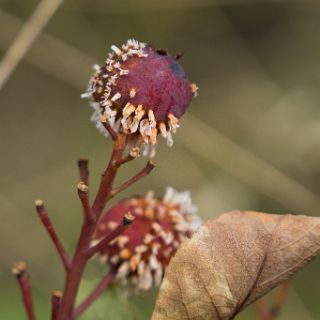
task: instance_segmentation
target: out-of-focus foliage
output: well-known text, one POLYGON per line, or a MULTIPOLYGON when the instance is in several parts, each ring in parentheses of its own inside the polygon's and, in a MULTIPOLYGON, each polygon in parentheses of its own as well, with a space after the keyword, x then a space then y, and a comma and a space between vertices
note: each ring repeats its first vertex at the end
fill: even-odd
MULTIPOLYGON (((158 149, 156 171, 125 194, 143 192, 151 188, 161 194, 168 184, 182 190, 190 189, 204 219, 236 208, 275 212, 297 212, 318 215, 320 211, 319 191, 320 187, 320 108, 320 59, 320 4, 316 1, 262 0, 104 1, 66 0, 37 40, 0 93, 0 144, 1 148, 0 215, 0 319, 23 319, 23 310, 16 284, 9 271, 12 262, 22 259, 27 261, 31 275, 39 318, 47 318, 51 289, 62 289, 63 271, 53 248, 34 211, 33 200, 40 197, 45 201, 53 221, 68 249, 74 246, 79 227, 81 212, 75 189, 78 179, 75 163, 79 156, 90 156, 91 184, 94 189, 110 152, 110 142, 98 133, 88 119, 92 113, 86 102, 78 97, 85 89, 94 63, 102 63, 111 44, 120 45, 130 37, 166 48, 172 52, 185 51, 182 62, 191 80, 198 83, 200 90, 175 137, 175 146, 170 150, 162 143, 158 149)), ((319 293, 319 262, 315 262, 295 277, 291 284, 289 298, 280 319, 316 319, 320 318, 319 293)), ((31 15, 38 1, 0 0, 0 53, 2 57, 26 19, 31 15)), ((142 165, 142 160, 121 170, 119 181, 142 165)), ((108 304, 115 308, 122 309, 126 303, 124 298, 108 304)), ((238 319, 256 319, 252 309, 243 314, 238 319)), ((144 309, 148 304, 140 303, 139 313, 148 314, 144 309)), ((94 279, 94 270, 89 270, 90 279, 94 279)), ((137 312, 136 319, 143 319, 137 312)), ((93 262, 92 269, 98 266, 93 262)))

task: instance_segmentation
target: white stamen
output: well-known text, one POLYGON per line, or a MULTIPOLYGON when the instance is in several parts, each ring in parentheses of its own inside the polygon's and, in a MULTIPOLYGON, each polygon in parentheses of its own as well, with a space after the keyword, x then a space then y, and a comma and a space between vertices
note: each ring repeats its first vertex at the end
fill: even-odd
POLYGON ((162 122, 159 124, 159 127, 161 134, 164 138, 167 138, 167 132, 165 124, 162 122))
POLYGON ((146 244, 150 244, 155 238, 156 237, 150 234, 146 234, 144 238, 144 243, 146 244))
POLYGON ((119 262, 120 258, 119 255, 113 255, 110 259, 111 264, 115 265, 119 262))
POLYGON ((149 156, 151 159, 155 157, 156 153, 156 147, 157 146, 153 145, 151 147, 150 155, 149 156))
POLYGON ((123 109, 122 113, 125 118, 129 117, 135 110, 136 109, 134 105, 130 103, 127 103, 123 109))
POLYGON ((100 70, 100 66, 98 64, 94 64, 93 67, 94 71, 98 72, 100 70))
POLYGON ((147 251, 148 249, 148 247, 147 246, 142 244, 143 245, 140 245, 135 248, 135 252, 138 253, 143 253, 147 251))
POLYGON ((156 270, 158 266, 159 262, 156 257, 155 255, 150 255, 149 260, 149 265, 151 269, 152 270, 156 270))
POLYGON ((132 123, 130 127, 131 132, 133 133, 137 131, 139 126, 140 121, 144 115, 145 114, 145 110, 144 112, 142 105, 138 105, 138 106, 135 111, 135 115, 133 119, 132 123))
POLYGON ((92 93, 90 92, 86 92, 82 94, 79 96, 83 99, 87 98, 91 98, 92 97, 92 93))
POLYGON ((121 98, 121 95, 118 91, 112 98, 112 99, 110 100, 115 101, 121 98))
POLYGON ((157 126, 156 125, 156 122, 154 114, 152 110, 150 108, 148 112, 148 117, 150 122, 150 126, 153 127, 157 126))
POLYGON ((169 131, 171 130, 167 131, 167 144, 170 148, 173 144, 173 140, 171 131, 169 131))
POLYGON ((142 153, 144 157, 147 157, 149 153, 149 150, 150 148, 148 143, 146 143, 143 145, 143 149, 142 153))
POLYGON ((189 86, 191 86, 191 90, 193 94, 194 97, 197 97, 198 95, 198 91, 199 87, 194 83, 193 83, 189 86))
POLYGON ((118 279, 124 278, 129 272, 130 270, 130 265, 129 261, 126 261, 122 263, 118 270, 116 277, 118 279))
POLYGON ((156 286, 160 286, 162 280, 163 274, 163 272, 161 264, 159 264, 157 269, 155 271, 154 278, 155 284, 156 286))
POLYGON ((169 126, 172 132, 175 133, 176 133, 176 130, 179 126, 178 122, 178 118, 176 118, 173 114, 169 114, 168 116, 169 120, 168 123, 169 121, 169 126))
POLYGON ((129 72, 129 70, 124 69, 120 69, 120 75, 127 75, 129 72))
POLYGON ((145 263, 143 260, 139 262, 138 267, 138 273, 139 275, 143 274, 143 273, 145 269, 145 263))
POLYGON ((117 46, 113 45, 112 44, 111 48, 115 53, 115 54, 119 56, 123 53, 122 52, 117 46))
POLYGON ((162 228, 160 224, 156 222, 153 222, 152 225, 152 229, 156 232, 158 233, 159 232, 163 229, 162 228))
POLYGON ((144 271, 139 278, 138 283, 138 288, 144 290, 149 290, 151 288, 152 284, 152 276, 151 271, 149 267, 150 266, 147 266, 144 271))

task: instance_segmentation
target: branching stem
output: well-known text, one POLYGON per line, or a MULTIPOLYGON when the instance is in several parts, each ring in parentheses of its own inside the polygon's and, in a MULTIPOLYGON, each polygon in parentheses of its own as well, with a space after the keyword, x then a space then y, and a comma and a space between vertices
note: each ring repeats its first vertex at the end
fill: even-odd
POLYGON ((152 171, 155 166, 152 161, 148 161, 147 165, 137 174, 133 177, 118 187, 112 190, 111 193, 110 197, 112 198, 113 197, 124 190, 147 175, 152 171))
POLYGON ((97 219, 99 218, 106 204, 109 199, 115 177, 119 167, 114 164, 121 159, 124 150, 126 145, 126 137, 123 133, 119 133, 115 142, 112 154, 107 169, 103 172, 99 188, 95 199, 92 208, 92 210, 97 219))
MULTIPOLYGON (((108 284, 109 278, 107 277, 97 288, 97 292, 92 294, 88 299, 84 306, 76 312, 75 307, 76 298, 82 276, 89 258, 103 246, 107 244, 113 239, 123 232, 128 225, 132 222, 133 218, 130 214, 126 215, 122 223, 110 234, 94 247, 90 248, 91 243, 97 222, 108 201, 112 196, 112 188, 118 169, 122 164, 127 162, 126 157, 122 158, 123 152, 126 146, 126 134, 118 133, 115 138, 112 154, 106 169, 103 173, 96 197, 91 208, 89 205, 87 184, 81 183, 78 186, 78 193, 84 209, 84 218, 79 239, 72 261, 71 268, 67 273, 62 301, 58 320, 72 320, 86 308, 86 304, 90 304, 100 295, 100 291, 108 284)), ((116 193, 118 193, 136 181, 143 177, 151 171, 154 166, 151 162, 142 171, 122 186, 117 189, 116 193)), ((79 172, 86 177, 85 170, 79 172)))
POLYGON ((87 298, 77 307, 76 308, 74 314, 74 318, 76 318, 82 314, 95 300, 99 297, 110 284, 114 278, 115 276, 115 272, 114 270, 110 270, 102 279, 97 286, 87 298))
POLYGON ((94 246, 89 249, 87 255, 89 259, 91 257, 100 250, 105 247, 114 239, 118 236, 131 224, 134 219, 134 217, 129 213, 123 217, 123 221, 111 232, 104 238, 94 246))

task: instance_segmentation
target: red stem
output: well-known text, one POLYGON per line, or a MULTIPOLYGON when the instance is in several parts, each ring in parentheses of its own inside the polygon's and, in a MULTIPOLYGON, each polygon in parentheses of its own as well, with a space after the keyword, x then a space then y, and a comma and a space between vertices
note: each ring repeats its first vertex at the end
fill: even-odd
POLYGON ((98 297, 102 294, 112 281, 113 280, 115 275, 115 271, 114 270, 110 270, 102 279, 95 289, 92 292, 75 310, 74 314, 74 318, 76 318, 82 314, 98 297))
POLYGON ((113 197, 117 194, 124 190, 133 184, 147 175, 153 170, 155 166, 152 161, 148 161, 147 165, 136 175, 118 187, 112 190, 111 193, 110 197, 112 198, 113 197))
POLYGON ((62 294, 60 291, 56 290, 52 292, 51 301, 51 320, 57 320, 58 318, 59 313, 61 304, 62 294))
POLYGON ((69 258, 63 246, 58 237, 52 224, 47 211, 42 200, 36 200, 35 203, 36 209, 43 225, 47 231, 60 257, 64 267, 67 272, 71 267, 70 259, 69 258))
POLYGON ((81 279, 83 273, 87 262, 86 252, 90 245, 91 238, 95 228, 95 224, 89 224, 85 221, 82 226, 81 232, 72 263, 72 266, 67 275, 65 283, 64 291, 59 318, 59 320, 73 320, 73 311, 76 299, 77 294, 81 279))
POLYGON ((89 174, 88 163, 88 159, 79 159, 78 162, 79 173, 80 177, 80 181, 82 181, 85 185, 89 186, 89 174))
POLYGON ((112 187, 118 168, 115 164, 122 158, 122 154, 126 144, 126 137, 123 133, 119 133, 113 149, 112 155, 107 168, 103 174, 97 194, 92 207, 92 211, 97 218, 98 219, 102 212, 106 204, 110 197, 112 187))
MULTIPOLYGON (((59 316, 59 320, 73 320, 73 312, 80 283, 86 264, 88 260, 87 253, 90 247, 90 243, 95 229, 96 223, 88 220, 83 222, 79 239, 72 262, 72 266, 67 275, 65 283, 64 294, 62 301, 60 314, 59 316)), ((113 151, 107 168, 103 174, 102 177, 98 192, 92 207, 92 211, 97 221, 110 197, 111 190, 118 168, 113 164, 117 161, 121 159, 123 151, 126 145, 126 135, 119 133, 113 147, 113 151)))
POLYGON ((134 219, 134 216, 133 216, 129 213, 123 217, 123 221, 111 232, 97 244, 89 249, 87 255, 89 259, 91 257, 100 250, 105 247, 114 239, 122 233, 131 224, 134 219))
POLYGON ((132 155, 134 154, 130 152, 130 153, 123 158, 118 161, 115 162, 115 166, 119 167, 124 164, 133 160, 138 157, 136 156, 138 155, 132 155))
POLYGON ((18 281, 26 313, 27 313, 28 320, 34 320, 36 319, 33 307, 32 294, 30 286, 29 276, 26 265, 24 262, 18 262, 14 266, 13 265, 12 272, 16 277, 18 281))

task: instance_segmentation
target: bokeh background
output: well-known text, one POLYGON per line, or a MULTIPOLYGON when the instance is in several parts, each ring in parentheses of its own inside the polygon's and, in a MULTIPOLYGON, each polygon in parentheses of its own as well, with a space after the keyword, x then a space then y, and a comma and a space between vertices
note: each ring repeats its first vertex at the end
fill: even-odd
MULTIPOLYGON (((211 218, 223 212, 237 208, 279 213, 306 213, 312 215, 320 215, 320 39, 320 1, 260 0, 164 0, 160 1, 140 0, 132 1, 64 0, 52 17, 0 90, 0 169, 0 319, 25 319, 15 279, 9 274, 13 261, 26 260, 29 266, 39 319, 48 319, 50 291, 62 288, 63 272, 53 248, 34 211, 33 201, 38 198, 44 199, 53 221, 68 249, 73 249, 79 229, 81 212, 75 189, 78 181, 76 159, 82 156, 90 157, 91 185, 94 190, 110 153, 111 142, 100 135, 89 120, 91 112, 87 102, 80 99, 80 94, 85 91, 93 63, 102 63, 112 44, 120 45, 131 37, 168 49, 173 53, 185 51, 182 62, 191 80, 200 85, 199 97, 194 100, 175 137, 175 146, 169 150, 162 141, 158 149, 156 171, 124 194, 137 193, 152 189, 162 195, 168 184, 180 190, 190 190, 203 218, 211 218)), ((295 276, 290 283, 289 295, 279 319, 320 319, 320 258, 295 276)), ((153 304, 149 294, 130 298, 117 289, 102 299, 85 319, 111 319, 148 319, 153 304)), ((2 59, 18 33, 35 10, 40 0, 0 0, 0 59, 2 59)), ((93 262, 88 271, 82 294, 92 285, 103 270, 98 263, 93 262)), ((121 170, 118 182, 137 171, 145 160, 141 159, 121 170)), ((258 319, 252 306, 238 319, 258 319)))

